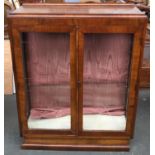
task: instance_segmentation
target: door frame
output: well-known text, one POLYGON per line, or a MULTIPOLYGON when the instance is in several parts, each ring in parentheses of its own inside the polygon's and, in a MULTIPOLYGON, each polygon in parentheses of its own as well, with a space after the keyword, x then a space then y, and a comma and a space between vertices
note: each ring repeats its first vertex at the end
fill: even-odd
POLYGON ((10 38, 11 42, 13 67, 15 75, 16 96, 17 100, 17 104, 18 116, 20 132, 21 136, 28 137, 49 137, 55 135, 76 135, 77 133, 78 126, 77 107, 77 74, 76 70, 77 66, 76 53, 76 30, 74 26, 69 24, 69 21, 66 20, 41 18, 22 18, 15 20, 16 19, 11 20, 10 18, 9 23, 11 28, 9 34, 10 32, 10 38), (71 94, 70 98, 71 104, 71 128, 70 130, 60 129, 53 130, 35 129, 29 129, 27 123, 28 120, 27 115, 27 110, 26 106, 29 101, 28 100, 27 87, 27 83, 25 79, 25 69, 23 61, 23 54, 22 39, 21 34, 27 32, 40 32, 47 33, 45 32, 56 33, 68 33, 70 37, 70 82, 71 94))
POLYGON ((80 137, 81 136, 88 136, 109 137, 115 136, 124 137, 133 137, 136 117, 137 102, 138 96, 138 91, 139 73, 142 59, 143 55, 143 50, 145 39, 145 33, 147 21, 145 17, 139 18, 134 17, 130 19, 131 18, 127 18, 123 17, 117 18, 110 17, 108 18, 104 18, 90 19, 79 21, 78 42, 78 80, 80 84, 79 83, 78 90, 78 108, 79 106, 78 112, 79 128, 78 128, 80 137), (86 130, 85 132, 82 128, 83 128, 83 76, 83 72, 84 50, 84 35, 88 33, 90 34, 93 33, 103 33, 110 34, 114 33, 133 34, 133 45, 132 47, 131 58, 129 76, 128 90, 127 101, 127 105, 126 118, 127 116, 126 130, 124 131, 90 131, 86 130), (132 27, 131 25, 132 22, 132 27))

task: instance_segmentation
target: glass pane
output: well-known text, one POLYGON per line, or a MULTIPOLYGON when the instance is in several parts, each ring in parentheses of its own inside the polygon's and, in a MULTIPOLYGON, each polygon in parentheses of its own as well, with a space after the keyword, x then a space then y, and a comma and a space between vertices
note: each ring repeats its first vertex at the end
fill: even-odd
POLYGON ((83 84, 83 130, 114 130, 118 131, 121 130, 125 130, 126 126, 126 106, 127 102, 128 82, 129 73, 130 55, 132 47, 132 35, 128 34, 86 34, 84 37, 84 68, 83 77, 84 75, 83 84))
POLYGON ((38 33, 32 32, 30 33, 23 33, 23 42, 24 54, 25 68, 26 74, 25 74, 27 85, 28 103, 29 101, 28 108, 28 127, 38 129, 71 129, 71 125, 70 94, 70 69, 69 38, 69 34, 51 33, 38 33))

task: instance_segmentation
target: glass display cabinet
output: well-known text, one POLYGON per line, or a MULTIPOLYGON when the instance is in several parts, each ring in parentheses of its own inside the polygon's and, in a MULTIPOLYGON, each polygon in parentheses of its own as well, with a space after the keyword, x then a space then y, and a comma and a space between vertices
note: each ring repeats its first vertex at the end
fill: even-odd
POLYGON ((133 5, 111 4, 25 4, 18 9, 9 13, 8 18, 11 43, 13 67, 15 76, 17 103, 20 133, 24 140, 22 146, 25 149, 49 149, 104 150, 128 150, 130 140, 133 136, 136 114, 139 74, 139 70, 142 62, 147 20, 146 16, 133 5))

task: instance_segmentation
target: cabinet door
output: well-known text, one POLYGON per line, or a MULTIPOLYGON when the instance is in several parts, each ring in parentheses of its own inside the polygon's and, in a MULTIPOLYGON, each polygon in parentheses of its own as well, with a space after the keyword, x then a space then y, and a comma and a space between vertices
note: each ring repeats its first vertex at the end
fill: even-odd
POLYGON ((52 133, 75 133, 76 127, 76 117, 74 117, 76 112, 76 69, 75 46, 75 32, 73 26, 67 26, 59 27, 64 23, 58 22, 59 26, 53 26, 52 20, 48 20, 44 19, 34 27, 30 24, 28 24, 32 22, 28 20, 26 27, 20 25, 18 29, 13 29, 13 34, 15 45, 13 54, 15 59, 15 68, 16 78, 17 96, 19 100, 19 118, 23 120, 21 125, 24 130, 27 130, 35 133, 37 130, 48 131, 52 133))
POLYGON ((134 21, 132 26, 127 25, 127 22, 123 25, 118 24, 118 20, 115 20, 108 25, 108 26, 104 24, 109 21, 108 19, 104 20, 103 19, 99 20, 95 20, 88 26, 83 26, 88 24, 84 23, 81 27, 79 34, 79 60, 78 65, 79 63, 79 75, 78 79, 79 81, 79 119, 80 121, 79 130, 82 135, 98 135, 102 136, 121 135, 131 135, 134 127, 136 108, 137 83, 140 60, 142 50, 141 45, 143 41, 144 27, 140 27, 141 31, 137 29, 138 25, 134 21))

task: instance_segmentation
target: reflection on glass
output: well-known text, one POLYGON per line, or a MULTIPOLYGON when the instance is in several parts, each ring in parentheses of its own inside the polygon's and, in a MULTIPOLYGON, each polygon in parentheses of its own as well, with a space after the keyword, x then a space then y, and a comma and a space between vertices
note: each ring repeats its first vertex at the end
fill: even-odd
POLYGON ((39 33, 30 33, 23 33, 24 47, 25 64, 26 74, 26 78, 28 85, 27 87, 29 99, 29 107, 28 126, 29 128, 42 129, 70 129, 70 87, 70 76, 69 43, 69 34, 39 33))
POLYGON ((86 34, 84 40, 85 40, 84 47, 84 67, 83 92, 83 130, 125 130, 126 126, 126 115, 125 117, 126 110, 127 94, 130 58, 130 54, 132 45, 132 36, 129 34, 86 34))

